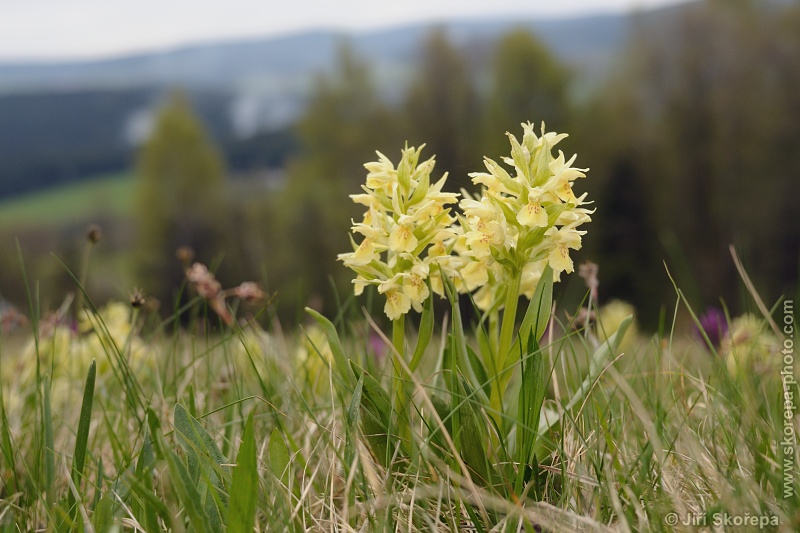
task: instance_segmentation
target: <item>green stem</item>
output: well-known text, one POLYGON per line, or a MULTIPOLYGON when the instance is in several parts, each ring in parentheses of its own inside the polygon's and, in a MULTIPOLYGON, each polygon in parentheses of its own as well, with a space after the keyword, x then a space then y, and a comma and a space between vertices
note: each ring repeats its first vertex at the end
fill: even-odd
POLYGON ((75 310, 75 317, 79 322, 82 318, 81 313, 84 307, 84 292, 86 289, 86 284, 88 277, 88 273, 91 255, 94 244, 91 242, 87 242, 84 249, 82 256, 80 275, 79 281, 80 285, 79 289, 77 292, 77 300, 75 310))
MULTIPOLYGON (((393 362, 394 400, 395 422, 398 436, 407 443, 411 443, 411 435, 408 416, 406 412, 407 404, 407 389, 406 385, 407 381, 403 375, 403 370, 401 364, 393 362)), ((399 318, 393 321, 392 340, 394 348, 398 353, 398 357, 405 360, 406 356, 405 351, 405 315, 401 315, 399 318)))
MULTIPOLYGON (((500 326, 499 311, 495 309, 490 313, 489 318, 489 343, 493 354, 497 353, 499 341, 499 334, 500 326)), ((493 356, 495 360, 497 356, 493 356)))
POLYGON ((492 367, 494 387, 492 387, 490 400, 491 406, 498 414, 502 412, 502 403, 503 391, 500 383, 508 382, 500 377, 503 372, 507 354, 511 346, 513 340, 519 296, 519 291, 521 280, 521 272, 514 272, 507 286, 507 291, 501 326, 499 344, 492 367))
POLYGON ((498 373, 505 369, 500 366, 504 364, 505 358, 513 340, 519 296, 520 280, 520 273, 515 273, 507 286, 507 293, 502 320, 498 352, 496 355, 496 368, 498 373))
POLYGON ((393 327, 392 336, 393 347, 396 349, 400 357, 404 358, 405 356, 404 344, 405 338, 405 315, 401 315, 400 317, 392 322, 393 327))

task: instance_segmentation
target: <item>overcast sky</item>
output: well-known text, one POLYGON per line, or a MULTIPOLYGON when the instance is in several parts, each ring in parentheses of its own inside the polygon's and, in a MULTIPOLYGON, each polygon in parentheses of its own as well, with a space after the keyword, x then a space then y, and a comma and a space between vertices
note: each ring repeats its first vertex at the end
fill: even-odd
POLYGON ((0 59, 89 58, 106 57, 132 52, 159 49, 189 43, 286 34, 302 30, 325 28, 360 30, 390 26, 410 22, 481 16, 557 17, 596 13, 619 12, 678 3, 682 0, 509 0, 285 0, 117 0, 0 0, 0 59))

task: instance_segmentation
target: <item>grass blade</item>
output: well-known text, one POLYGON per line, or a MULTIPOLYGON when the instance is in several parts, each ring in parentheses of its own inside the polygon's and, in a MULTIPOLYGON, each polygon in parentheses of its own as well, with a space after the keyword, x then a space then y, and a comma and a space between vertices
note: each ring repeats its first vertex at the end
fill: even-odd
POLYGON ((49 375, 44 377, 43 404, 43 429, 45 441, 45 446, 44 450, 45 456, 45 488, 48 507, 51 509, 55 502, 54 486, 55 472, 54 437, 53 433, 50 390, 51 381, 49 375))
MULTIPOLYGON (((93 404, 96 374, 96 361, 92 360, 89 368, 85 385, 76 439, 75 451, 73 457, 72 476, 72 480, 77 490, 79 490, 86 456, 93 404)), ((73 508, 76 502, 71 491, 68 496, 68 509, 70 510, 71 516, 75 517, 77 508, 73 508)))
MULTIPOLYGON (((611 354, 616 351, 620 342, 624 336, 634 317, 628 315, 620 324, 616 332, 594 352, 590 360, 588 375, 584 379, 565 407, 563 411, 571 411, 578 403, 582 402, 591 389, 594 383, 598 378, 604 366, 611 358, 611 354)), ((557 417, 548 417, 540 421, 539 426, 538 434, 541 435, 560 422, 561 418, 557 417)))

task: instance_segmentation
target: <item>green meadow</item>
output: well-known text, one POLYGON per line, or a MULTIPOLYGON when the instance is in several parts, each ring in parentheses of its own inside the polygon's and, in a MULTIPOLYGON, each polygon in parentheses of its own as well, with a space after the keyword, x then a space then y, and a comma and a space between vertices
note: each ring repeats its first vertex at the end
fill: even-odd
MULTIPOLYGON (((642 333, 633 306, 617 301, 597 305, 598 269, 590 263, 574 265, 569 253, 592 235, 588 198, 571 187, 584 172, 550 150, 561 138, 524 124, 521 140, 511 136, 511 156, 502 167, 491 160, 472 179, 483 186, 480 195, 460 199, 431 178, 432 160, 421 160, 418 148, 405 148, 397 165, 385 157, 367 164, 367 183, 353 200, 367 212, 352 228, 352 250, 337 257, 353 274, 355 292, 339 295, 337 312, 327 315, 308 307, 298 323, 280 322, 272 295, 248 280, 232 286, 183 252, 184 275, 173 307, 161 309, 136 288, 127 300, 95 305, 90 290, 92 253, 100 235, 89 232, 79 271, 62 264, 77 290, 56 309, 42 313, 38 286, 25 280, 27 313, 4 308, 0 346, 0 531, 199 531, 212 533, 266 531, 485 531, 795 531, 800 525, 795 351, 795 302, 789 298, 765 304, 737 257, 733 256, 754 313, 698 316, 677 285, 654 333, 642 333), (582 277, 587 290, 580 304, 560 304, 559 280, 568 274, 582 277)), ((131 179, 117 178, 82 188, 121 196, 131 179)))
POLYGON ((90 219, 102 216, 124 217, 132 215, 135 182, 133 174, 126 172, 78 180, 68 184, 21 196, 0 200, 0 227, 22 227, 34 225, 54 225, 90 219))

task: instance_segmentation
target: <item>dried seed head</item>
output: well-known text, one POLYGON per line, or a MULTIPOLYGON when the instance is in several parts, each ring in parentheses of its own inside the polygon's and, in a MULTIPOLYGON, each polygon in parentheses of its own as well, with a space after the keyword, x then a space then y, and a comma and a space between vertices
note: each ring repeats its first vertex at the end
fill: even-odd
POLYGON ((255 282, 243 282, 232 290, 233 295, 238 298, 249 302, 262 300, 265 298, 265 294, 261 288, 255 282))
POLYGON ((100 226, 96 224, 91 224, 87 229, 86 238, 91 244, 95 244, 101 240, 102 236, 102 230, 100 226))
POLYGON ((198 293, 202 298, 209 299, 213 299, 217 297, 221 291, 221 286, 212 273, 209 272, 206 266, 196 261, 191 267, 186 270, 186 276, 188 281, 192 283, 198 293))
POLYGON ((145 303, 146 299, 143 291, 138 288, 134 288, 131 294, 130 299, 130 304, 134 309, 138 309, 142 307, 145 303))
POLYGON ((209 304, 216 313, 223 321, 226 325, 231 326, 235 322, 232 315, 226 306, 224 296, 220 293, 213 298, 209 299, 209 304))
POLYGON ((590 291, 591 298, 596 302, 598 298, 598 293, 599 281, 598 277, 599 267, 597 264, 589 261, 579 265, 579 276, 584 279, 587 287, 590 291))

